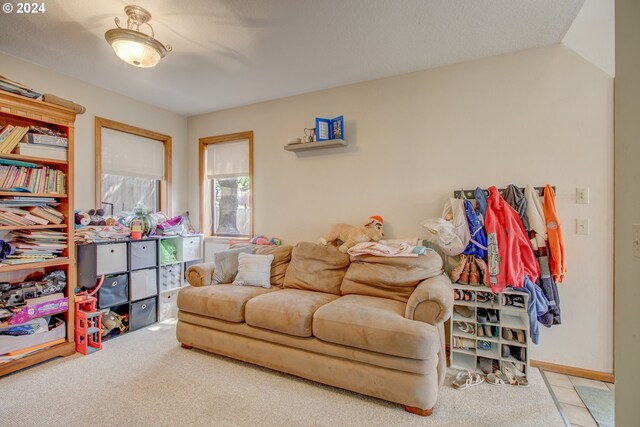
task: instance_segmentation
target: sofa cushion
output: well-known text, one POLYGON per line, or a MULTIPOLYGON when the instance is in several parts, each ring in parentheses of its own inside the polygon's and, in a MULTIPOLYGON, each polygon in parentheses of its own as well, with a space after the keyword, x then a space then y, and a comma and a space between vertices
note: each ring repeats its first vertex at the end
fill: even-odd
POLYGON ((238 272, 238 261, 239 253, 251 253, 251 248, 245 247, 241 247, 218 252, 214 254, 215 269, 213 273, 213 284, 224 284, 233 282, 238 272))
POLYGON ((442 259, 435 251, 429 250, 426 254, 415 257, 382 257, 370 255, 353 256, 340 288, 342 295, 355 294, 387 298, 406 303, 417 285, 423 280, 441 274, 443 264, 442 259))
POLYGON ((340 252, 333 246, 329 246, 308 242, 301 242, 294 247, 292 253, 291 261, 286 271, 283 287, 287 288, 316 291, 340 295, 340 285, 350 261, 348 255, 340 252))
POLYGON ((315 313, 313 321, 313 335, 324 341, 363 349, 385 354, 417 359, 427 359, 433 357, 438 353, 440 342, 436 328, 429 324, 404 318, 405 308, 404 303, 387 299, 368 296, 354 295, 347 295, 320 307, 315 313))
POLYGON ((288 245, 287 246, 267 245, 255 245, 253 248, 253 253, 261 255, 273 255, 274 259, 271 265, 271 270, 270 275, 271 285, 281 287, 283 286, 284 279, 287 268, 291 260, 292 246, 288 245))
POLYGON ((182 288, 178 294, 177 303, 179 310, 228 321, 233 322, 244 322, 245 306, 250 299, 259 295, 270 292, 280 290, 277 288, 268 288, 235 286, 230 284, 224 284, 220 285, 215 285, 199 287, 190 287, 182 288))
POLYGON ((339 297, 335 295, 318 292, 292 289, 285 289, 279 292, 257 296, 247 303, 245 311, 245 321, 249 325, 300 337, 312 337, 312 322, 313 316, 317 309, 339 297))

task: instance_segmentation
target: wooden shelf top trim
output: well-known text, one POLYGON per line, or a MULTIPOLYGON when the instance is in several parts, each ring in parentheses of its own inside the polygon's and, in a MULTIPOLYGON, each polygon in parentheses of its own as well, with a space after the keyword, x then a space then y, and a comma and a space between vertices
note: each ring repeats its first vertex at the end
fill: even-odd
POLYGON ((325 148, 338 147, 347 146, 348 144, 345 140, 341 139, 334 139, 330 140, 324 141, 305 143, 293 144, 284 146, 284 149, 288 151, 304 151, 325 148))

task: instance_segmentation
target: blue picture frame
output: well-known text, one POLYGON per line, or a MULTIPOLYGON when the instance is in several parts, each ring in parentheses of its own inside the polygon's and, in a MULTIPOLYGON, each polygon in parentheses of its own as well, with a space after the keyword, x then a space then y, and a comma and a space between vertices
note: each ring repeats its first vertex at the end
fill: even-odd
POLYGON ((317 141, 325 141, 335 139, 344 139, 344 118, 342 115, 332 119, 318 118, 315 119, 316 129, 316 135, 317 141))

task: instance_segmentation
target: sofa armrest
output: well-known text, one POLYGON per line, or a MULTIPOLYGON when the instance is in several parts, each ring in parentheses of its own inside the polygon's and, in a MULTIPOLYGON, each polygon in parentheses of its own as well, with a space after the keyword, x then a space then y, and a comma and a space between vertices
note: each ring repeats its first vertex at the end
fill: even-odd
POLYGON ((449 319, 452 314, 453 308, 453 290, 451 282, 445 273, 422 281, 415 289, 408 300, 405 312, 405 318, 425 322, 437 326, 449 319))
POLYGON ((198 287, 211 285, 213 282, 213 276, 215 268, 215 262, 209 262, 207 263, 202 263, 194 265, 188 267, 186 273, 186 278, 190 285, 198 287))

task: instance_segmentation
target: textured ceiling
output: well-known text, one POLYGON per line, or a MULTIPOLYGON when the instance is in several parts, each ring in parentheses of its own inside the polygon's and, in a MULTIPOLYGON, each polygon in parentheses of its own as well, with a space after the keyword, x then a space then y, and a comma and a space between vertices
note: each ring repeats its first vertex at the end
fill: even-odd
MULTIPOLYGON (((373 79, 560 42, 576 16, 585 0, 192 0, 185 2, 170 0, 134 0, 127 2, 112 0, 47 0, 45 13, 24 15, 0 13, 0 51, 43 66, 84 81, 187 116, 373 79), (119 61, 104 39, 105 31, 114 27, 114 16, 126 21, 123 7, 132 2, 148 9, 154 15, 151 23, 159 40, 175 49, 153 69, 138 69, 119 61)), ((8 76, 19 81, 21 76, 8 76)))

